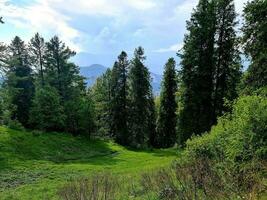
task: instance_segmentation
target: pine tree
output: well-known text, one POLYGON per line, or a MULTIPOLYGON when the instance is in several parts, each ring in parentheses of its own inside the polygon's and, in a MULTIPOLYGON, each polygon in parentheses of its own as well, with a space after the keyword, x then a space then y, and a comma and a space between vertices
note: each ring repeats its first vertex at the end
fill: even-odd
POLYGON ((6 85, 10 95, 11 99, 11 103, 16 107, 12 115, 12 119, 17 120, 24 126, 28 126, 29 113, 31 105, 34 92, 34 87, 32 73, 32 69, 30 68, 28 52, 24 43, 20 38, 16 36, 13 40, 9 46, 10 56, 9 64, 9 68, 7 74, 7 78, 6 85))
POLYGON ((94 103, 95 107, 95 111, 96 127, 98 134, 101 136, 115 137, 115 136, 111 134, 111 126, 112 124, 111 119, 112 119, 111 114, 111 71, 109 68, 102 76, 98 78, 92 88, 92 96, 94 103))
POLYGON ((79 67, 73 63, 68 60, 75 55, 75 52, 66 47, 64 43, 55 35, 46 45, 46 50, 45 57, 46 61, 45 64, 47 75, 46 79, 49 85, 56 88, 61 98, 61 103, 64 107, 64 112, 66 115, 65 130, 75 135, 81 134, 79 126, 80 120, 79 116, 80 108, 79 104, 86 93, 85 88, 84 78, 79 75, 79 67))
POLYGON ((128 145, 129 143, 128 126, 127 121, 128 123, 128 104, 127 99, 128 93, 127 95, 128 90, 127 85, 128 67, 129 63, 127 59, 127 54, 123 51, 118 57, 118 61, 116 61, 112 70, 111 81, 111 118, 112 116, 111 123, 112 121, 111 129, 113 135, 115 135, 116 142, 123 145, 128 145))
POLYGON ((193 134, 199 134, 210 129, 212 122, 212 103, 213 81, 214 55, 214 47, 215 25, 216 21, 214 1, 204 0, 200 0, 200 1, 196 9, 192 15, 191 20, 187 22, 187 29, 189 33, 185 37, 183 51, 180 55, 181 59, 183 90, 183 95, 182 99, 183 105, 183 109, 179 115, 179 130, 180 138, 182 143, 188 139, 193 134))
POLYGON ((158 147, 165 148, 171 147, 175 144, 176 140, 176 120, 177 122, 176 116, 177 102, 176 104, 175 94, 177 89, 176 76, 175 66, 176 64, 174 58, 170 58, 166 64, 164 74, 161 92, 160 97, 160 104, 158 122, 157 132, 158 136, 157 139, 157 143, 158 147))
POLYGON ((45 83, 44 76, 45 71, 44 67, 45 59, 46 46, 44 40, 39 34, 40 33, 36 33, 34 37, 30 40, 29 46, 29 50, 31 65, 34 67, 37 74, 39 81, 43 87, 45 83))
POLYGON ((182 59, 181 65, 182 65, 181 77, 182 81, 181 86, 182 98, 178 101, 182 104, 179 116, 179 128, 180 139, 182 143, 188 139, 193 134, 200 134, 209 130, 212 125, 216 123, 217 117, 222 115, 225 112, 229 111, 225 105, 225 101, 231 101, 237 97, 237 86, 239 82, 241 74, 240 69, 240 59, 237 44, 237 39, 235 31, 236 20, 235 22, 236 15, 233 2, 232 0, 200 0, 199 5, 192 15, 191 20, 187 23, 187 27, 189 34, 185 36, 185 43, 183 51, 180 55, 182 59))
POLYGON ((225 107, 225 100, 232 101, 237 97, 237 86, 240 80, 241 73, 240 68, 240 60, 238 48, 237 43, 237 38, 236 33, 234 29, 237 23, 235 20, 236 16, 233 0, 217 0, 216 11, 216 30, 215 51, 214 55, 215 59, 214 76, 213 112, 213 124, 217 122, 217 117, 222 115, 225 112, 229 111, 227 107, 225 107))
POLYGON ((243 33, 243 39, 244 49, 246 54, 251 60, 250 66, 249 66, 247 75, 245 78, 245 83, 248 88, 253 91, 254 90, 267 85, 267 28, 266 30, 267 24, 267 0, 253 0, 247 4, 244 10, 244 19, 245 21, 242 29, 243 33))
POLYGON ((149 120, 150 113, 149 109, 151 94, 152 94, 150 82, 150 77, 148 69, 145 66, 143 62, 145 60, 144 51, 143 47, 138 47, 135 51, 133 59, 131 63, 129 75, 129 87, 130 109, 131 107, 130 114, 130 118, 129 120, 130 124, 129 129, 130 130, 131 146, 139 148, 142 147, 147 146, 149 141, 149 120))
POLYGON ((46 45, 46 54, 45 56, 46 62, 47 78, 49 84, 57 89, 63 101, 67 101, 73 97, 73 90, 75 94, 77 89, 85 91, 85 87, 83 79, 79 74, 79 68, 73 63, 69 62, 69 59, 75 55, 75 52, 66 47, 64 43, 55 35, 46 45))

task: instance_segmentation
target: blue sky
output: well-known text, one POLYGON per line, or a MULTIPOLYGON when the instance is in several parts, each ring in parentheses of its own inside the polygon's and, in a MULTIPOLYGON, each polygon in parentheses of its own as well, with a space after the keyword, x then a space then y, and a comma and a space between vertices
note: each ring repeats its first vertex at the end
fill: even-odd
MULTIPOLYGON (((92 64, 102 64, 108 67, 112 66, 118 54, 123 50, 131 57, 135 47, 140 46, 144 46, 147 58, 146 64, 152 72, 161 74, 165 63, 169 57, 175 57, 177 61, 176 52, 183 46, 183 37, 185 33, 185 21, 190 18, 191 11, 197 4, 197 0, 0 0, 0 16, 3 16, 6 23, 0 28, 0 37, 2 42, 9 43, 12 38, 16 35, 27 41, 32 37, 35 32, 39 32, 47 39, 56 34, 69 46, 77 52, 77 56, 73 60, 78 64, 84 66, 92 64)), ((237 13, 241 14, 242 7, 246 0, 235 0, 237 13)))

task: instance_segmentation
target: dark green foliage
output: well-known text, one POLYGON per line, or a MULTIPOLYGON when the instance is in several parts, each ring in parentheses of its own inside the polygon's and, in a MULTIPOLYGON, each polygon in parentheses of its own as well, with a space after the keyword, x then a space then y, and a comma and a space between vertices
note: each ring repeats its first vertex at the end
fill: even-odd
POLYGON ((130 68, 129 77, 129 87, 130 111, 130 120, 129 118, 130 126, 129 124, 131 146, 139 148, 143 147, 148 145, 149 136, 150 120, 154 120, 149 118, 151 113, 150 109, 151 101, 152 91, 150 83, 150 75, 148 70, 143 63, 145 59, 143 47, 138 47, 135 51, 133 61, 132 59, 130 68))
POLYGON ((128 69, 129 63, 127 59, 127 54, 123 51, 118 57, 118 61, 116 61, 113 67, 111 77, 111 128, 111 132, 115 137, 116 142, 123 145, 127 145, 131 142, 129 140, 128 123, 128 114, 129 116, 128 109, 128 99, 127 101, 128 91, 127 83, 128 69))
POLYGON ((76 54, 67 47, 65 45, 56 35, 46 45, 46 51, 45 58, 46 60, 45 64, 47 75, 46 79, 51 86, 56 88, 61 98, 61 102, 64 107, 64 112, 66 116, 65 130, 72 133, 76 135, 81 133, 79 125, 81 119, 80 112, 81 100, 85 94, 85 87, 84 78, 79 75, 79 68, 73 63, 69 62, 70 58, 76 54))
POLYGON ((65 45, 56 35, 47 43, 46 56, 46 60, 45 65, 47 72, 47 79, 49 84, 57 89, 63 101, 67 101, 73 97, 73 90, 84 89, 83 78, 79 74, 79 67, 69 61, 70 58, 76 54, 67 47, 65 45))
POLYGON ((100 77, 97 79, 95 84, 92 88, 92 96, 94 103, 95 107, 95 111, 96 127, 97 131, 100 136, 115 136, 111 134, 111 104, 110 106, 111 98, 111 71, 112 70, 108 69, 105 74, 104 74, 100 77))
POLYGON ((11 102, 10 103, 14 105, 15 109, 11 117, 12 119, 17 120, 23 125, 26 126, 28 125, 29 113, 30 108, 34 91, 34 87, 32 74, 32 70, 30 67, 28 52, 24 43, 20 38, 16 36, 9 46, 9 50, 11 55, 8 62, 9 66, 8 65, 7 79, 5 84, 11 98, 11 102))
POLYGON ((33 105, 31 109, 30 122, 32 126, 40 130, 49 131, 59 131, 64 129, 66 115, 65 117, 63 108, 60 102, 60 97, 56 89, 52 87, 48 86, 44 86, 46 87, 37 88, 35 94, 33 101, 33 105))
POLYGON ((239 82, 241 74, 240 69, 240 59, 237 44, 237 37, 234 29, 236 24, 235 20, 236 16, 233 3, 233 0, 216 0, 210 1, 204 0, 200 0, 199 5, 192 15, 191 19, 187 24, 187 29, 190 33, 185 36, 185 43, 183 51, 180 55, 182 68, 181 99, 182 108, 179 114, 179 127, 180 142, 183 143, 194 134, 200 134, 209 130, 212 125, 216 123, 218 117, 230 110, 225 105, 226 102, 234 100, 237 96, 237 86, 239 82))
POLYGON ((177 91, 176 75, 175 66, 176 64, 174 58, 170 58, 166 64, 165 66, 164 77, 162 85, 162 89, 160 97, 160 102, 159 115, 157 123, 157 146, 160 147, 171 147, 175 144, 176 140, 176 113, 177 105, 175 97, 176 89, 177 91))
POLYGON ((149 114, 148 119, 149 119, 148 124, 148 131, 149 142, 148 140, 149 145, 153 147, 157 147, 158 142, 157 141, 157 133, 156 129, 157 123, 156 125, 157 114, 155 102, 155 98, 153 97, 152 92, 149 98, 148 105, 149 114))
POLYGON ((235 20, 236 16, 234 4, 233 0, 217 0, 216 20, 216 28, 215 53, 214 55, 215 59, 215 65, 213 71, 214 76, 213 109, 213 124, 217 122, 217 117, 230 110, 225 106, 225 100, 230 101, 234 100, 237 96, 237 91, 236 89, 241 77, 241 72, 240 59, 239 54, 236 34, 234 29, 237 24, 235 20))
POLYGON ((244 48, 246 55, 252 60, 249 67, 247 76, 245 78, 245 84, 248 89, 253 90, 267 85, 267 25, 267 0, 253 0, 247 4, 244 10, 244 17, 245 21, 242 29, 243 33, 243 40, 244 48))
POLYGON ((183 51, 181 55, 182 77, 184 90, 182 99, 183 105, 183 109, 180 114, 179 129, 180 139, 182 143, 192 136, 192 134, 199 134, 210 129, 212 122, 212 102, 213 80, 214 58, 214 47, 215 37, 214 39, 216 28, 215 5, 214 1, 200 0, 197 8, 192 15, 191 20, 187 22, 187 29, 190 33, 185 36, 183 51))

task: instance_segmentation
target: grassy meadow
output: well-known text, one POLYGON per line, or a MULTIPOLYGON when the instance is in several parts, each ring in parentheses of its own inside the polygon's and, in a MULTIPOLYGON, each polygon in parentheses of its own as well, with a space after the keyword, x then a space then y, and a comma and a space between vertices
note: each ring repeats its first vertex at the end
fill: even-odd
POLYGON ((116 144, 99 140, 91 141, 87 139, 76 137, 62 133, 46 133, 19 131, 14 130, 3 127, 0 128, 0 200, 35 200, 46 199, 53 200, 60 199, 58 192, 65 185, 70 181, 81 179, 79 178, 90 177, 98 173, 110 173, 115 176, 126 178, 132 181, 138 178, 140 174, 159 168, 170 165, 177 155, 177 150, 170 149, 166 150, 136 151, 130 150, 116 144))

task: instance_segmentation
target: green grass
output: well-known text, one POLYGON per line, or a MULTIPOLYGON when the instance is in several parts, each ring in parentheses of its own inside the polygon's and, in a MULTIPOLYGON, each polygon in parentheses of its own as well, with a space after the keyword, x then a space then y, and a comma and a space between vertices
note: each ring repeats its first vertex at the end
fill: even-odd
POLYGON ((98 141, 90 141, 84 138, 74 137, 67 134, 59 133, 48 133, 34 134, 30 132, 15 131, 4 127, 0 127, 0 199, 13 200, 11 199, 26 200, 39 200, 46 199, 48 200, 59 199, 57 193, 59 189, 69 181, 78 179, 82 177, 88 177, 99 172, 107 171, 115 175, 137 177, 141 173, 169 165, 174 160, 177 155, 177 151, 172 149, 166 150, 142 151, 135 151, 124 148, 111 142, 98 141))

